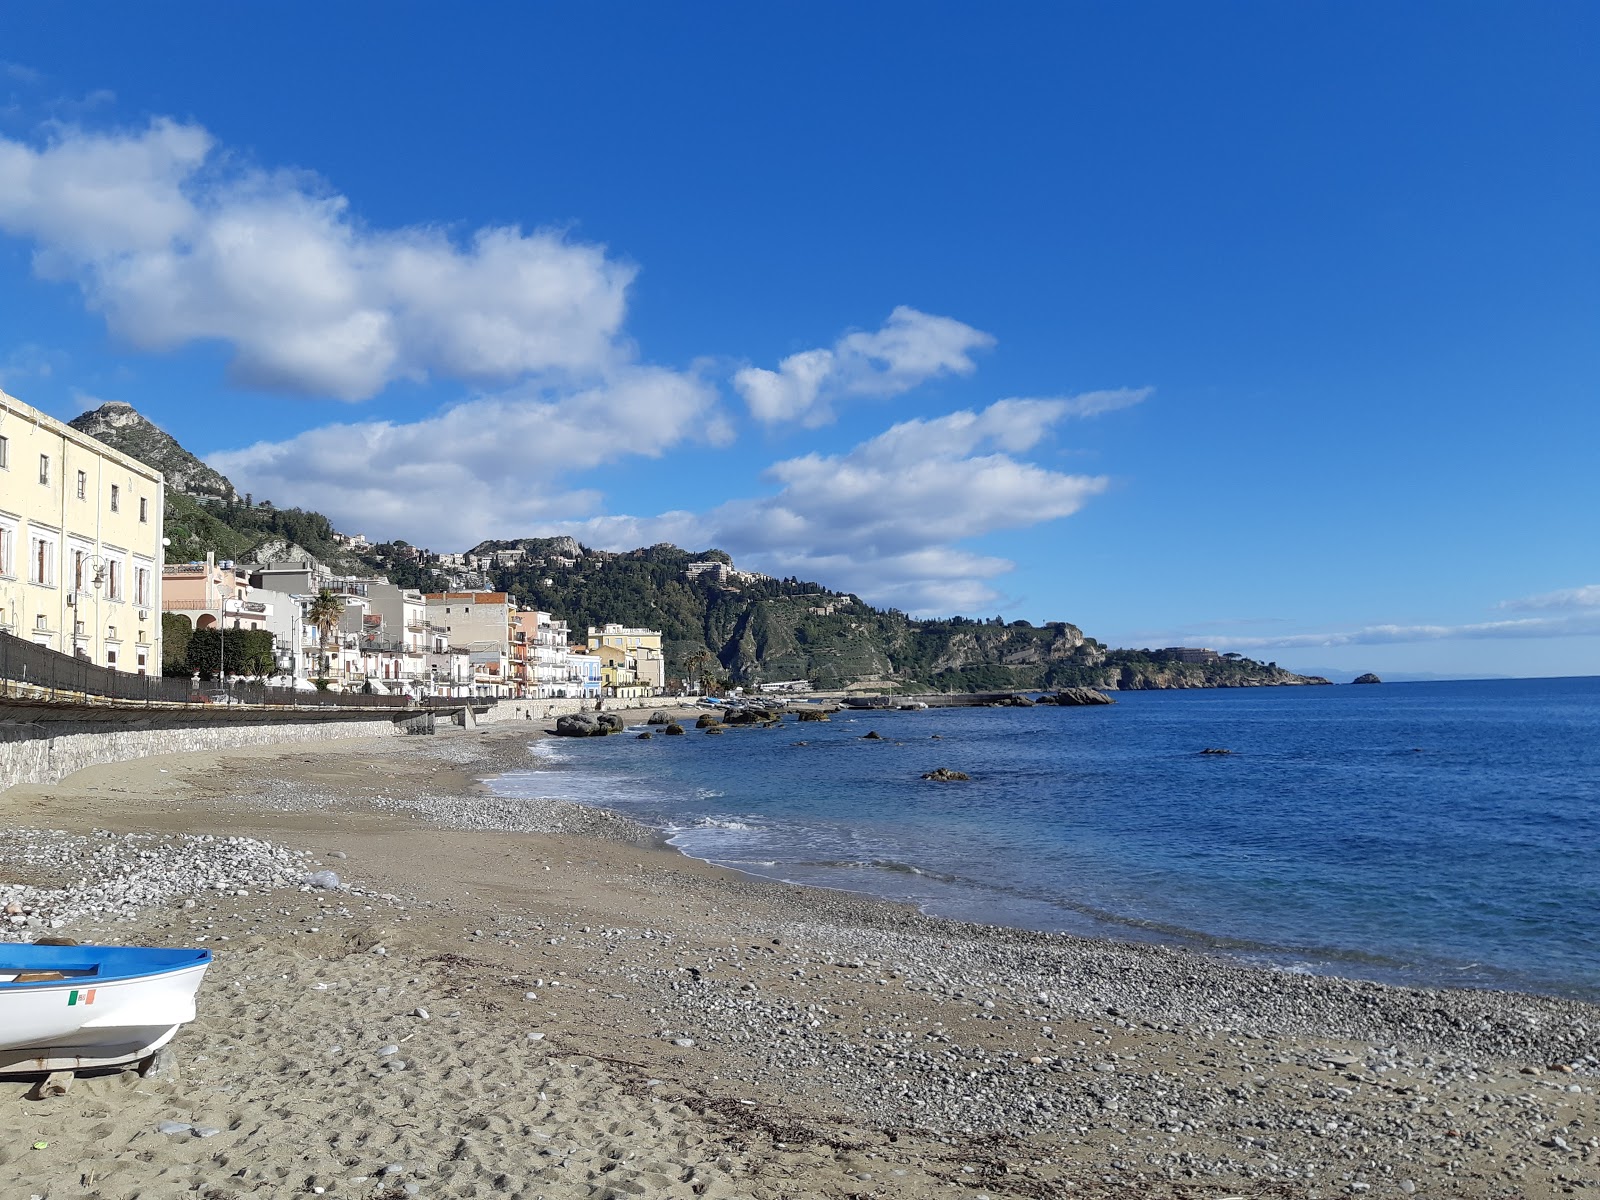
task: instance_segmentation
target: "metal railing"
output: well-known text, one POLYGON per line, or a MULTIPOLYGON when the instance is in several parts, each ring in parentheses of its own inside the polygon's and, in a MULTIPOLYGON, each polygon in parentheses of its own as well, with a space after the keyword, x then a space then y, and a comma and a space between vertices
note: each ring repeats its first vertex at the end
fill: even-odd
POLYGON ((228 685, 216 680, 195 689, 190 678, 140 675, 94 664, 87 659, 70 656, 5 633, 0 633, 0 692, 9 697, 61 701, 95 698, 150 704, 236 704, 305 707, 369 707, 402 708, 411 706, 409 697, 348 692, 306 691, 241 681, 228 685))

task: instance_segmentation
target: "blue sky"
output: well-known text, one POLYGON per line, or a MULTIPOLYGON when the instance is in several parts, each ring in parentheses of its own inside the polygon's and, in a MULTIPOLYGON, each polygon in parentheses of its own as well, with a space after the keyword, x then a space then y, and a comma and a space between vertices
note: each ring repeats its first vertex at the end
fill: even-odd
POLYGON ((107 398, 129 401, 259 496, 321 509, 345 529, 457 550, 483 537, 563 531, 611 548, 661 540, 730 549, 743 566, 816 579, 910 611, 1069 620, 1115 645, 1208 644, 1311 669, 1459 674, 1600 674, 1600 422, 1599 13, 1591 4, 1276 4, 1023 5, 481 6, 459 10, 409 5, 206 7, 7 7, 0 31, 0 387, 63 418, 107 398))

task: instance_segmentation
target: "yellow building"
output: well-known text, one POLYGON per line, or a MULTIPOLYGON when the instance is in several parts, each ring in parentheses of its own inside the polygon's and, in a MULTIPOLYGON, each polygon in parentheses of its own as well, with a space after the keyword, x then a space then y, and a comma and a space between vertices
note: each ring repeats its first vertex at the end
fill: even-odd
POLYGON ((161 576, 163 557, 164 482, 162 474, 0 391, 0 630, 55 650, 131 673, 159 675, 161 668, 161 576))
POLYGON ((597 652, 606 647, 624 650, 637 660, 637 678, 639 683, 655 692, 663 691, 665 683, 664 657, 661 631, 627 627, 614 623, 609 623, 602 628, 588 627, 588 646, 591 652, 597 652))

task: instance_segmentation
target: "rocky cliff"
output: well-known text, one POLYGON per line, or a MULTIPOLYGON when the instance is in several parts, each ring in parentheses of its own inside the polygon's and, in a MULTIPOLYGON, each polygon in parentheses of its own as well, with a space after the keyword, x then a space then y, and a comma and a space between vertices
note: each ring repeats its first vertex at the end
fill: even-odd
POLYGON ((227 478, 186 450, 170 435, 125 403, 112 401, 69 421, 72 427, 162 472, 170 489, 197 498, 232 499, 236 490, 227 478))

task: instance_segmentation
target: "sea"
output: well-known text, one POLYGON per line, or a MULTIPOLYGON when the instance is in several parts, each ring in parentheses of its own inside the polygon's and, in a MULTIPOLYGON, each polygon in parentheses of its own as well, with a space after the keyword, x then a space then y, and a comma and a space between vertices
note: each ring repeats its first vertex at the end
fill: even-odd
POLYGON ((909 903, 930 914, 989 924, 1190 946, 1276 969, 1415 985, 1511 989, 1600 1002, 1600 677, 1118 693, 1112 707, 840 712, 828 722, 657 738, 549 739, 532 744, 535 766, 494 781, 502 795, 559 797, 614 809, 656 829, 686 854, 765 878, 842 889, 909 903), (971 782, 929 783, 920 776, 941 766, 971 775, 971 782))

